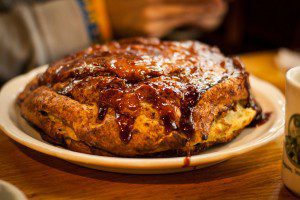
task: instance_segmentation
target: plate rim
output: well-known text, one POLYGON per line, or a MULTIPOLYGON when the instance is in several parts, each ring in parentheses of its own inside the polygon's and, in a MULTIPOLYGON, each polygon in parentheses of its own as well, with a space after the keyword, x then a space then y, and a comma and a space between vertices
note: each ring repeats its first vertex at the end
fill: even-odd
MULTIPOLYGON (((0 105, 4 104, 9 106, 4 106, 4 109, 1 109, 2 115, 0 115, 0 129, 9 137, 15 141, 36 151, 52 156, 72 162, 83 163, 89 165, 97 165, 105 167, 110 167, 124 169, 131 169, 133 168, 141 170, 166 169, 171 169, 183 167, 185 157, 159 158, 133 158, 111 157, 86 154, 73 151, 52 145, 38 140, 30 136, 16 126, 10 118, 9 115, 11 104, 15 104, 15 99, 11 100, 5 102, 7 89, 19 81, 28 81, 39 72, 40 72, 46 69, 48 65, 44 65, 33 70, 25 74, 17 76, 4 84, 0 92, 0 105)), ((264 88, 268 88, 277 96, 280 101, 275 104, 281 105, 280 112, 272 125, 267 131, 271 133, 267 136, 259 139, 252 143, 230 148, 231 149, 205 154, 195 155, 190 157, 190 163, 189 167, 196 166, 203 164, 206 164, 228 159, 241 154, 248 152, 276 139, 283 133, 284 122, 285 100, 284 96, 278 88, 269 83, 251 75, 250 79, 264 85, 264 88)), ((21 86, 20 91, 23 89, 21 86)))

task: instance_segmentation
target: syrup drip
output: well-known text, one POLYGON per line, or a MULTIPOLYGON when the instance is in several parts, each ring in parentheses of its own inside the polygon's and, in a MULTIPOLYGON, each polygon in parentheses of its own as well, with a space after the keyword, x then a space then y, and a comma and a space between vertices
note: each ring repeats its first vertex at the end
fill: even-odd
POLYGON ((196 105, 200 97, 199 91, 198 93, 194 87, 190 86, 189 86, 187 92, 182 100, 181 105, 181 113, 182 115, 180 119, 180 130, 184 133, 190 137, 191 137, 195 130, 194 129, 194 123, 192 113, 193 109, 196 105))

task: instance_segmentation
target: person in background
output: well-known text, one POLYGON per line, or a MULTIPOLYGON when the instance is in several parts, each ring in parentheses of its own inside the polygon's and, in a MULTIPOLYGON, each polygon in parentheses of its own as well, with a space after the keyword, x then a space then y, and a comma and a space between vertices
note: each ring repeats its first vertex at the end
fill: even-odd
POLYGON ((214 29, 220 24, 227 9, 227 4, 222 0, 187 0, 183 1, 177 0, 108 0, 58 0, 54 1, 36 0, 0 0, 0 81, 3 82, 34 67, 45 64, 86 47, 93 43, 104 42, 115 38, 138 36, 163 37, 175 28, 187 25, 193 26, 205 31, 209 31, 214 29))

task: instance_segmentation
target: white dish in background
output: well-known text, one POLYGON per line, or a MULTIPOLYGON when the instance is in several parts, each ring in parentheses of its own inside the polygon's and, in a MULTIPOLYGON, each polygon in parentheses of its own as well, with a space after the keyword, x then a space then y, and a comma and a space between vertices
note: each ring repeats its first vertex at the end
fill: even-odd
POLYGON ((251 76, 250 79, 251 87, 255 97, 262 107, 265 112, 272 112, 271 118, 264 124, 256 128, 248 128, 242 131, 239 136, 229 143, 212 148, 198 155, 190 157, 188 167, 184 166, 186 161, 186 157, 164 158, 125 158, 100 156, 85 154, 72 151, 50 144, 42 140, 38 132, 30 126, 20 115, 17 107, 15 103, 16 96, 22 91, 25 86, 36 74, 44 71, 47 66, 43 66, 23 75, 16 77, 5 84, 1 90, 0 95, 1 114, 0 117, 0 125, 3 131, 11 138, 17 142, 42 153, 66 160, 73 163, 91 168, 107 171, 124 173, 141 174, 150 174, 171 173, 185 171, 202 168, 208 166, 221 162, 233 157, 250 151, 278 138, 283 133, 284 119, 284 106, 285 102, 284 97, 280 91, 272 85, 255 77, 251 76))
POLYGON ((0 181, 0 199, 3 200, 27 200, 27 199, 23 192, 18 189, 18 188, 11 184, 5 181, 1 180, 0 181))

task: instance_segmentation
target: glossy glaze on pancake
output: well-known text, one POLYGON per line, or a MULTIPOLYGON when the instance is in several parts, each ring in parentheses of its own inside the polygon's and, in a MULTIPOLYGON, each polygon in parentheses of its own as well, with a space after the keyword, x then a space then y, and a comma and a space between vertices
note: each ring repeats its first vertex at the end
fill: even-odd
MULTIPOLYGON (((135 38, 122 40, 118 42, 112 42, 102 45, 96 45, 76 54, 67 57, 50 65, 46 72, 40 75, 30 83, 18 99, 24 117, 43 130, 46 134, 51 135, 50 131, 41 124, 41 114, 45 117, 49 115, 54 116, 52 122, 58 119, 62 125, 72 129, 79 141, 90 147, 95 147, 117 155, 126 156, 142 155, 171 150, 184 149, 187 145, 192 146, 207 140, 213 122, 221 115, 231 109, 235 109, 237 103, 242 104, 245 108, 252 103, 249 90, 248 76, 239 60, 224 57, 217 48, 193 41, 176 42, 172 41, 163 41, 153 38, 135 38), (146 134, 145 139, 149 133, 134 128, 144 113, 148 120, 158 121, 157 126, 163 134, 155 139, 162 143, 154 148, 148 147, 144 150, 131 139, 137 135, 146 134), (121 140, 113 146, 102 144, 89 135, 95 132, 91 126, 100 126, 110 115, 114 118, 111 132, 118 132, 119 138, 106 133, 99 132, 102 137, 114 137, 109 140, 121 140), (80 118, 80 113, 76 116, 68 116, 63 113, 53 113, 46 105, 65 106, 56 104, 62 103, 61 97, 66 101, 65 112, 72 106, 71 112, 75 114, 73 107, 74 100, 81 106, 89 107, 90 111, 78 110, 78 112, 89 112, 93 117, 87 116, 85 124, 74 118, 80 118), (166 136, 174 138, 163 141, 166 136), (73 124, 67 121, 79 121, 73 124), (86 136, 82 135, 79 131, 85 132, 86 136), (88 124, 87 130, 82 130, 88 124), (39 109, 34 108, 33 105, 39 107, 39 109)), ((149 140, 149 147, 156 141, 149 140)), ((147 126, 147 122, 143 122, 143 126, 147 126)))

